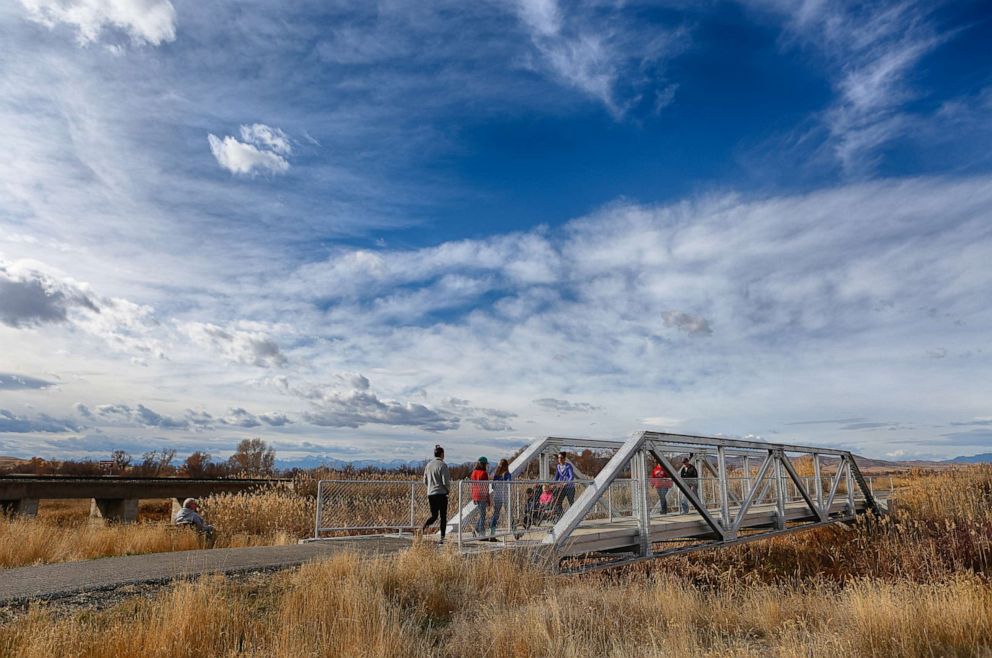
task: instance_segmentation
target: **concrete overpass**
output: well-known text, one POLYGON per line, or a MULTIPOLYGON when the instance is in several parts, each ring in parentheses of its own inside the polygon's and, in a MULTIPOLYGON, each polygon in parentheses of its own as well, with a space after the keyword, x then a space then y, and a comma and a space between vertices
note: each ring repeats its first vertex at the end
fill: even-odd
POLYGON ((292 479, 194 479, 167 477, 68 476, 51 475, 0 475, 0 506, 4 513, 31 516, 37 515, 39 501, 47 499, 91 499, 90 518, 123 521, 137 521, 138 503, 140 499, 172 499, 174 513, 184 498, 205 496, 221 493, 238 493, 277 483, 292 486, 292 479))

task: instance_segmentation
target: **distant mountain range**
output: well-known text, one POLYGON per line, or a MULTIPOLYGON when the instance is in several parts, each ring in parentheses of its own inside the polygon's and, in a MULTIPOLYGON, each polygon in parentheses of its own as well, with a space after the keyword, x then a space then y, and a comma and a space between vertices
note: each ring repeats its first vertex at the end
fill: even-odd
POLYGON ((297 469, 309 469, 323 467, 339 470, 349 465, 356 469, 371 468, 386 470, 393 470, 404 467, 411 467, 418 468, 424 465, 424 460, 385 460, 363 459, 348 461, 332 458, 316 456, 307 456, 297 459, 275 460, 275 467, 280 470, 297 469))
POLYGON ((992 453, 984 453, 970 456, 960 456, 946 461, 950 463, 968 464, 983 463, 992 463, 992 453))

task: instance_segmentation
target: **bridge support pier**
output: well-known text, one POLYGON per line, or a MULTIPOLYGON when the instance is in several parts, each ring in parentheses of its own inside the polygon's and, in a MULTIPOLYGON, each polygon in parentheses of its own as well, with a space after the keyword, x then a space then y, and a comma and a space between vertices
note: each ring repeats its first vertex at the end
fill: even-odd
POLYGON ((9 514, 27 517, 33 517, 37 516, 39 503, 39 499, 35 498, 21 498, 12 500, 1 500, 0 504, 3 514, 9 514))
POLYGON ((96 521, 101 520, 131 522, 137 521, 138 513, 138 499, 131 498, 115 499, 102 499, 94 498, 91 503, 90 516, 91 520, 96 521))

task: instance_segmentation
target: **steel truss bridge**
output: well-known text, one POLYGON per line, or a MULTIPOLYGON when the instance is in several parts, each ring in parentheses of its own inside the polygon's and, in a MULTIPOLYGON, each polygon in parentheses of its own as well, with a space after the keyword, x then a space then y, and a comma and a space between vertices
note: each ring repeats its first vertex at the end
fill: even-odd
MULTIPOLYGON (((492 550, 526 550, 553 567, 578 571, 605 568, 664 556, 742 543, 831 524, 851 522, 864 511, 880 514, 886 510, 885 494, 863 476, 850 452, 827 448, 643 431, 625 441, 548 437, 534 441, 510 464, 511 482, 480 483, 461 480, 450 494, 456 512, 448 521, 447 534, 465 553, 492 550), (607 462, 593 479, 576 479, 571 486, 552 480, 553 465, 559 451, 591 450, 607 462), (695 465, 699 478, 681 478, 678 469, 685 458, 695 465), (540 491, 549 491, 553 502, 545 506, 537 502, 540 491), (666 470, 668 478, 650 476, 656 463, 666 470), (485 497, 485 506, 475 501, 485 497)), ((426 517, 424 485, 414 482, 374 483, 323 481, 319 484, 315 539, 327 533, 342 535, 388 529, 413 531, 426 517), (392 521, 379 514, 372 522, 355 519, 334 523, 348 497, 364 487, 374 487, 383 507, 394 510, 392 521), (386 487, 398 488, 398 493, 388 493, 386 487)))

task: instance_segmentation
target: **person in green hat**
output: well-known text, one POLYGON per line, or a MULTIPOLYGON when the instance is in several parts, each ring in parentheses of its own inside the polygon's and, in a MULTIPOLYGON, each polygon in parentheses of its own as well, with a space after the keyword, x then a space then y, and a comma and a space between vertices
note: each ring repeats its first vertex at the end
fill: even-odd
MULTIPOLYGON (((471 496, 472 500, 475 504, 478 515, 475 527, 473 530, 473 536, 482 536, 484 532, 489 501, 488 485, 480 484, 473 484, 471 488, 471 496)), ((470 477, 472 481, 479 482, 488 481, 489 477, 487 471, 488 459, 483 455, 476 463, 470 477)))

